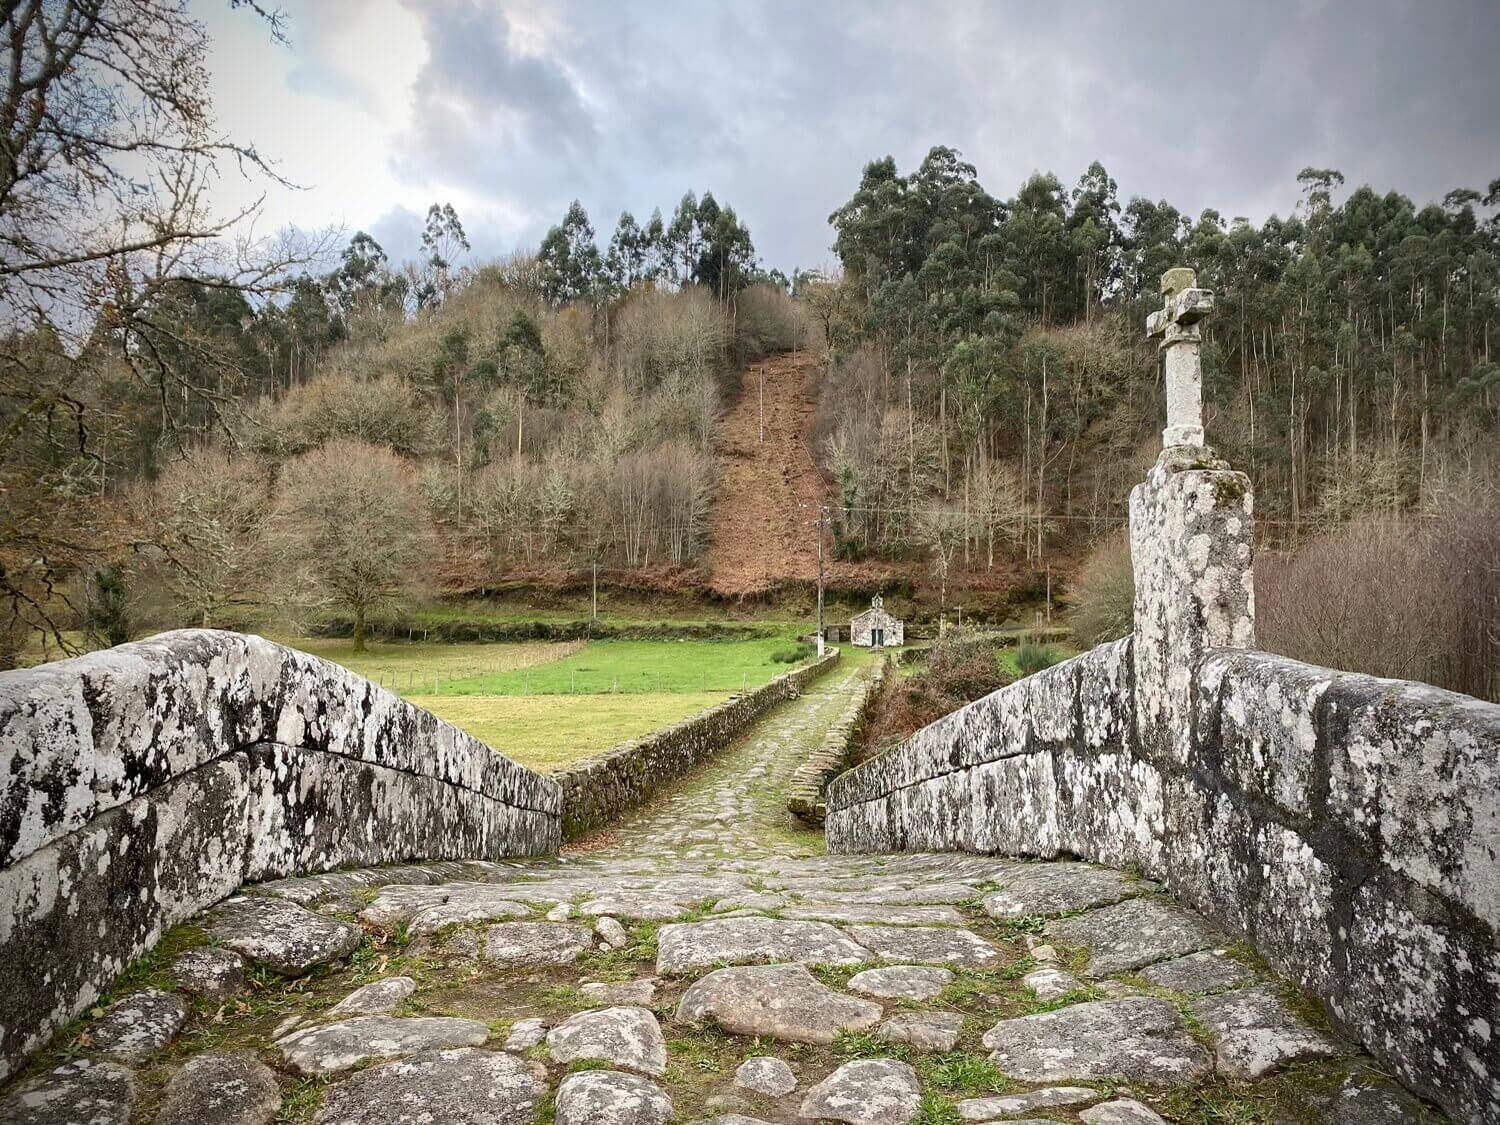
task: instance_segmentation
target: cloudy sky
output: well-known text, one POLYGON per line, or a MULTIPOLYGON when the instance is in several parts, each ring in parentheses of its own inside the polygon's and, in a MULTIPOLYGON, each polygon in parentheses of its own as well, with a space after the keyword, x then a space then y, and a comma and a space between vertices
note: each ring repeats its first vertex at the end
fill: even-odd
POLYGON ((785 268, 831 262, 828 214, 852 193, 865 162, 890 153, 905 172, 935 143, 960 148, 991 192, 1008 197, 1031 171, 1053 170, 1070 186, 1092 159, 1100 159, 1128 196, 1164 197, 1193 214, 1206 207, 1259 220, 1296 204, 1296 172, 1308 165, 1340 168, 1350 180, 1429 199, 1500 176, 1500 0, 993 0, 989 2, 826 0, 279 0, 289 20, 290 45, 276 45, 252 18, 219 0, 193 0, 215 39, 211 64, 221 125, 264 150, 302 190, 273 192, 266 204, 270 223, 370 230, 396 259, 412 252, 429 202, 453 202, 481 258, 533 245, 576 196, 607 235, 621 209, 669 211, 684 191, 709 189, 746 219, 764 263, 785 268))

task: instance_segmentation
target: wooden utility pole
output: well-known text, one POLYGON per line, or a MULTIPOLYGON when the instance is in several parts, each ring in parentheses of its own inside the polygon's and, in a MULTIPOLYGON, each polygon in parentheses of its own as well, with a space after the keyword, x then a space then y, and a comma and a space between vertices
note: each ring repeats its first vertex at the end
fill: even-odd
POLYGON ((828 511, 827 506, 820 506, 817 524, 818 556, 817 621, 817 652, 819 657, 823 657, 825 650, 824 599, 824 526, 828 511))
POLYGON ((764 440, 764 365, 758 366, 759 384, 759 442, 763 444, 764 440))

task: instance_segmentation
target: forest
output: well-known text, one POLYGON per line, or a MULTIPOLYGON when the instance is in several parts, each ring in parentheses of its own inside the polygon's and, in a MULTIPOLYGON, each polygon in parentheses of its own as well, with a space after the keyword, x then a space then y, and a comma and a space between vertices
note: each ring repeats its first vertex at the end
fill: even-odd
MULTIPOLYGON (((1286 596, 1266 599, 1266 620, 1303 628, 1328 597, 1295 611, 1292 593, 1317 589, 1312 543, 1365 543, 1363 596, 1388 608, 1390 672, 1495 687, 1500 601, 1496 440, 1500 369, 1491 351, 1500 316, 1500 179, 1423 203, 1308 167, 1293 211, 1258 222, 1127 196, 1097 161, 1069 189, 1055 174, 1030 175, 1009 198, 991 193, 958 151, 939 145, 904 176, 890 157, 869 162, 829 219, 836 270, 767 270, 737 210, 704 191, 641 220, 624 212, 606 238, 576 200, 534 248, 479 262, 453 205, 431 205, 414 261, 394 262, 368 233, 231 239, 242 214, 215 215, 206 198, 213 175, 232 167, 260 182, 277 176, 254 149, 214 139, 205 115, 202 27, 153 10, 150 34, 60 26, 39 56, 37 82, 69 113, 29 120, 12 92, 12 162, 1 169, 4 332, 0 339, 0 663, 16 663, 40 635, 65 648, 178 624, 245 625, 267 611, 305 615, 336 606, 356 623, 383 606, 602 569, 638 588, 694 589, 722 469, 714 430, 748 363, 770 353, 805 349, 818 370, 808 452, 823 477, 835 559, 868 566, 867 581, 947 588, 989 574, 1033 588, 1042 572, 1089 629, 1119 628, 1125 496, 1156 455, 1162 411, 1157 355, 1142 329, 1166 267, 1187 263, 1219 302, 1204 337, 1208 440, 1253 479, 1268 591, 1279 573, 1286 596), (1449 650, 1481 670, 1448 675, 1410 645, 1399 623, 1451 618, 1449 650), (186 60, 184 96, 131 109, 106 101, 107 80, 150 92, 151 70, 186 60), (128 149, 156 172, 151 190, 116 155, 128 149), (96 48, 114 77, 67 61, 96 48)), ((1282 639, 1283 652, 1322 652, 1331 642, 1282 639)), ((1361 573, 1347 550, 1335 569, 1361 573)))

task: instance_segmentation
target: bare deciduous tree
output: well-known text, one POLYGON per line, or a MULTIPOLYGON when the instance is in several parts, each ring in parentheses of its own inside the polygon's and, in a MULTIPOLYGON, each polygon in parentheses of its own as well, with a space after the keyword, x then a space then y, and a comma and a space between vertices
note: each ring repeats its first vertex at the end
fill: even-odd
MULTIPOLYGON (((287 282, 288 268, 318 251, 283 239, 264 241, 250 234, 259 202, 226 213, 212 206, 208 189, 231 173, 264 182, 276 174, 254 148, 228 140, 216 128, 210 104, 206 29, 173 0, 18 0, 0 6, 0 374, 0 598, 5 614, 62 638, 53 612, 61 577, 121 544, 103 506, 80 504, 80 495, 98 495, 110 481, 97 436, 108 424, 108 405, 99 394, 100 356, 106 356, 160 406, 160 427, 170 433, 182 403, 191 399, 219 418, 236 386, 236 357, 203 336, 183 331, 174 309, 173 288, 187 282, 262 298, 287 282)), ((259 13, 279 36, 278 20, 251 0, 230 0, 259 13)))
POLYGON ((275 541, 294 568, 296 578, 317 603, 336 605, 352 614, 355 651, 364 650, 368 614, 412 590, 432 542, 429 516, 413 468, 387 449, 352 441, 336 440, 285 464, 275 511, 275 541))

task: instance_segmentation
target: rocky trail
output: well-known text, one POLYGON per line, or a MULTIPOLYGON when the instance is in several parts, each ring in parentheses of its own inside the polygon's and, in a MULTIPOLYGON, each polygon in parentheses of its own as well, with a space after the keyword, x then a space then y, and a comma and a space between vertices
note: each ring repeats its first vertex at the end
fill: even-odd
POLYGON ((1332 1122, 1350 1125, 1432 1120, 1361 1055, 1332 1036, 1293 990, 1154 885, 1120 872, 1073 862, 1021 862, 973 854, 831 857, 781 810, 788 776, 840 709, 848 668, 771 713, 742 743, 605 838, 606 846, 545 861, 437 863, 336 872, 254 886, 172 934, 122 981, 114 999, 68 1031, 0 1101, 0 1122, 231 1125, 316 1121, 328 1125, 656 1125, 674 1120, 743 1125, 830 1121, 861 1125, 985 1123, 1332 1122))

